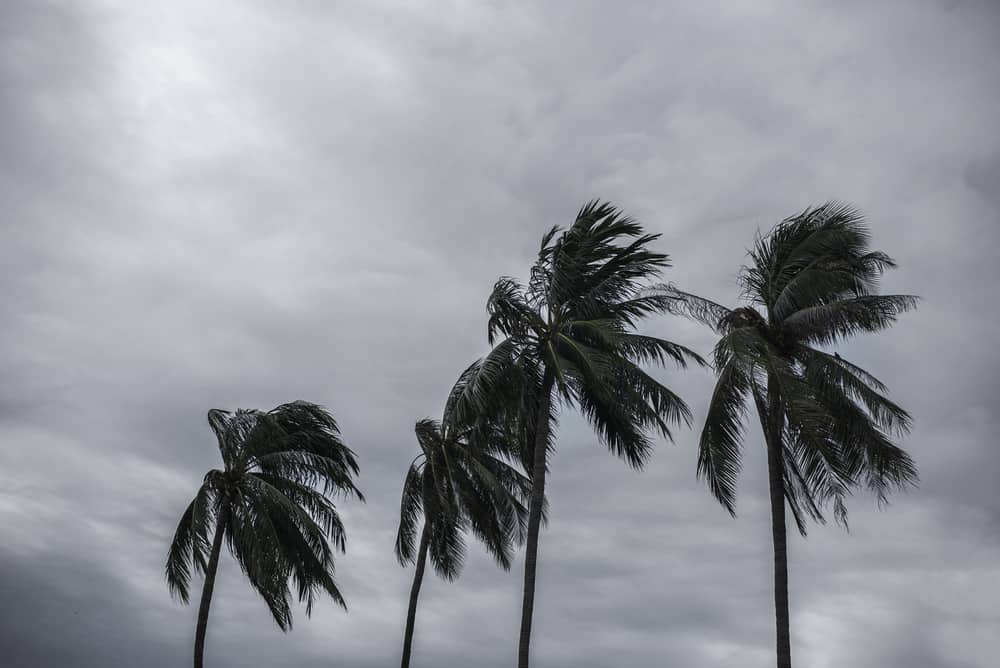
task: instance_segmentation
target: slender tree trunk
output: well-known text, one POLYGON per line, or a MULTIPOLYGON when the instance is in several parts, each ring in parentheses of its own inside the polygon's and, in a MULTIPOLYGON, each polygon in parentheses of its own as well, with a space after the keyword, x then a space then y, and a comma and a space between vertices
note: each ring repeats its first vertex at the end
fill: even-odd
POLYGON ((411 650, 417 604, 423 577, 429 543, 429 529, 425 521, 421 536, 415 572, 410 594, 408 612, 404 635, 404 639, 401 668, 408 668, 410 663, 411 650))
POLYGON ((542 391, 538 407, 533 458, 532 485, 529 506, 528 532, 526 545, 522 613, 518 657, 518 668, 528 668, 531 631, 533 612, 537 559, 538 539, 545 494, 546 451, 550 426, 549 419, 551 396, 554 379, 550 372, 546 371, 543 378, 542 391))
POLYGON ((774 596, 775 604, 777 668, 791 668, 786 530, 785 515, 783 450, 782 437, 784 418, 779 395, 770 380, 767 395, 767 432, 766 436, 769 486, 770 495, 774 560, 774 596))
POLYGON ((203 668, 204 647, 211 600, 214 588, 214 584, 225 530, 228 519, 228 514, 224 509, 219 515, 216 525, 216 529, 209 561, 206 570, 202 596, 198 615, 194 653, 194 668, 203 668))

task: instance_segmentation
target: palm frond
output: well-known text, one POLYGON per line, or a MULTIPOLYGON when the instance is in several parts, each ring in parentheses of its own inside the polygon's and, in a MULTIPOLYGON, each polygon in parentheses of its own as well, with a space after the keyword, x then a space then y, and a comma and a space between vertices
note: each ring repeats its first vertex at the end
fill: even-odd
POLYGON ((551 257, 554 250, 552 242, 555 235, 562 231, 559 226, 553 226, 543 235, 537 258, 530 271, 529 281, 526 292, 527 302, 536 313, 547 312, 549 303, 549 295, 548 288, 551 282, 552 274, 551 257))
POLYGON ((460 376, 449 394, 445 407, 443 421, 445 428, 451 429, 474 423, 478 420, 487 419, 507 412, 519 398, 518 389, 525 383, 524 369, 518 362, 518 345, 511 339, 505 339, 496 345, 486 356, 470 365, 460 376))
POLYGON ((807 520, 811 520, 824 525, 826 521, 821 505, 822 501, 814 497, 813 490, 801 469, 794 450, 788 444, 792 438, 787 436, 783 438, 782 455, 783 476, 782 480, 785 501, 792 512, 798 531, 804 538, 807 534, 807 520))
POLYGON ((284 451, 271 452, 256 459, 255 464, 262 472, 292 480, 307 485, 321 488, 325 494, 352 496, 364 502, 365 497, 356 485, 355 476, 356 459, 353 452, 322 450, 316 452, 301 450, 288 450, 284 451))
POLYGON ((884 385, 861 368, 849 363, 838 355, 833 355, 805 346, 798 346, 792 354, 802 363, 804 380, 819 391, 822 396, 837 393, 835 399, 839 402, 853 400, 861 402, 876 425, 898 435, 908 433, 912 426, 912 419, 907 411, 881 394, 887 390, 884 385))
POLYGON ((459 475, 453 480, 461 499, 464 522, 484 546, 500 567, 507 571, 510 567, 513 551, 513 544, 517 527, 515 519, 505 498, 505 490, 499 487, 490 485, 468 467, 463 466, 459 475))
MULTIPOLYGON (((784 499, 792 513, 797 529, 803 537, 807 535, 807 519, 825 524, 823 506, 833 498, 840 507, 840 500, 848 489, 843 479, 838 473, 839 462, 830 460, 838 455, 837 447, 813 429, 803 429, 783 415, 782 419, 781 444, 773 446, 781 448, 782 482, 784 499)), ((781 390, 770 388, 766 390, 755 379, 752 383, 752 392, 756 405, 761 427, 765 434, 769 433, 770 415, 765 392, 781 390)), ((780 395, 775 401, 778 405, 782 404, 780 395)), ((774 378, 768 381, 778 385, 774 378)))
POLYGON ((746 412, 746 398, 750 388, 749 373, 738 360, 729 360, 720 369, 709 405, 704 426, 700 437, 697 470, 698 476, 706 481, 712 494, 731 514, 735 516, 736 485, 741 468, 741 448, 746 412))
POLYGON ((463 533, 463 520, 461 516, 435 513, 435 521, 429 525, 430 529, 428 552, 432 566, 439 576, 448 581, 453 581, 460 573, 464 564, 466 549, 463 533))
POLYGON ((893 443, 876 421, 836 385, 824 377, 812 376, 810 380, 818 400, 822 402, 833 418, 832 436, 839 448, 840 461, 845 474, 853 480, 864 480, 866 485, 880 503, 885 503, 889 492, 915 484, 918 479, 916 467, 909 455, 893 443))
POLYGON ((303 401, 297 401, 279 406, 265 414, 261 414, 246 437, 246 450, 249 456, 248 465, 260 467, 263 472, 289 478, 310 486, 321 486, 325 493, 341 493, 354 496, 363 501, 364 497, 354 482, 359 470, 356 454, 344 444, 336 421, 322 406, 303 401))
POLYGON ((546 471, 549 457, 554 448, 559 416, 559 402, 554 400, 542 401, 545 391, 544 372, 538 361, 526 357, 521 360, 524 381, 520 387, 516 401, 512 406, 505 420, 513 434, 514 440, 518 447, 517 453, 521 467, 530 478, 534 475, 534 455, 540 421, 546 421, 548 425, 546 444, 546 471), (540 414, 543 403, 547 406, 546 415, 540 414))
POLYGON ((680 425, 691 426, 692 416, 689 406, 675 393, 630 360, 620 359, 615 367, 612 391, 626 402, 629 407, 634 408, 634 420, 644 430, 654 429, 669 440, 673 439, 670 427, 680 425))
POLYGON ((476 457, 468 457, 468 466, 471 479, 488 494, 492 504, 496 510, 496 520, 503 525, 505 534, 512 535, 514 542, 521 544, 526 536, 528 516, 527 505, 531 488, 531 480, 520 471, 506 462, 494 457, 476 457))
POLYGON ((400 521, 395 544, 395 555, 402 566, 412 563, 415 557, 416 545, 416 539, 418 532, 417 524, 423 511, 422 500, 422 465, 414 461, 409 467, 404 482, 400 508, 400 521))
POLYGON ((724 320, 731 314, 731 309, 705 298, 681 290, 671 283, 658 285, 654 289, 663 299, 664 310, 672 314, 689 318, 695 321, 706 325, 720 334, 724 333, 724 320))
MULTIPOLYGON (((767 393, 777 393, 777 401, 785 414, 781 433, 782 437, 784 496, 797 515, 796 520, 800 533, 805 534, 806 530, 802 513, 803 503, 808 514, 815 520, 823 522, 822 506, 832 501, 837 509, 837 517, 846 525, 846 513, 841 516, 842 501, 855 483, 854 473, 844 460, 842 444, 838 441, 836 417, 808 383, 800 377, 786 360, 776 357, 772 350, 769 357, 767 393)), ((763 400, 758 398, 758 406, 763 405, 763 400)))
MULTIPOLYGON (((643 286, 637 281, 654 279, 659 276, 663 269, 670 266, 668 255, 648 250, 648 245, 657 239, 660 235, 642 235, 623 247, 615 247, 613 251, 596 270, 589 272, 581 272, 583 279, 573 289, 578 293, 572 296, 574 311, 582 317, 586 317, 590 313, 600 313, 606 304, 633 300, 639 296, 643 286)), ((586 256, 587 266, 593 263, 593 258, 586 256)))
POLYGON ((246 439, 261 414, 259 411, 241 409, 233 412, 216 409, 211 409, 207 415, 208 423, 216 436, 219 449, 227 470, 239 468, 239 462, 244 455, 246 439))
POLYGON ((620 354, 631 360, 641 363, 648 363, 664 366, 670 361, 682 368, 687 368, 689 361, 701 366, 709 365, 700 355, 686 347, 660 338, 636 334, 624 334, 619 337, 617 343, 620 354))
POLYGON ((637 412, 648 406, 641 402, 626 403, 618 401, 611 391, 594 385, 582 385, 578 397, 579 408, 597 433, 602 443, 634 469, 641 470, 652 453, 653 444, 636 418, 637 412))
POLYGON ((414 428, 414 434, 419 445, 426 457, 440 449, 441 444, 443 440, 442 428, 442 424, 436 420, 429 418, 423 418, 416 422, 414 428))
POLYGON ((234 494, 230 508, 230 521, 227 528, 226 539, 230 551, 254 590, 264 599, 276 623, 282 631, 288 631, 292 626, 291 598, 288 584, 291 568, 283 561, 286 551, 282 546, 282 538, 277 529, 264 499, 251 488, 241 484, 241 489, 234 494))
POLYGON ((170 547, 165 572, 171 594, 186 604, 189 600, 190 582, 193 572, 204 572, 211 543, 210 533, 214 520, 214 503, 215 491, 210 481, 206 481, 199 489, 195 497, 187 507, 180 520, 170 547))
POLYGON ((808 307, 794 312, 783 321, 783 329, 795 340, 811 344, 832 344, 859 333, 880 331, 892 325, 900 314, 916 308, 918 298, 910 295, 866 295, 808 307))
POLYGON ((744 297, 758 304, 773 307, 786 284, 818 257, 826 260, 837 257, 850 257, 864 252, 870 236, 859 212, 849 205, 836 202, 831 202, 808 210, 779 222, 766 236, 758 233, 749 254, 753 262, 742 270, 740 277, 744 297))
POLYGON ((797 310, 847 297, 873 293, 877 289, 879 280, 885 270, 896 265, 886 253, 876 252, 818 254, 809 262, 800 268, 786 270, 791 274, 781 288, 771 308, 775 321, 780 321, 797 310))
POLYGON ((308 486, 287 478, 261 473, 251 473, 247 475, 257 479, 266 485, 275 493, 279 493, 283 496, 298 509, 307 513, 320 528, 337 549, 343 553, 346 549, 346 532, 335 505, 327 496, 308 486))
POLYGON ((488 339, 491 345, 502 337, 520 341, 527 340, 544 325, 528 303, 524 289, 515 279, 508 277, 501 277, 495 284, 487 303, 487 310, 489 317, 487 328, 488 339))
MULTIPOLYGON (((306 613, 310 614, 319 591, 326 591, 340 606, 347 607, 333 580, 334 563, 333 554, 322 527, 299 505, 261 478, 248 476, 242 480, 245 491, 244 497, 254 509, 259 524, 265 527, 275 539, 270 552, 254 555, 258 567, 244 569, 252 583, 260 590, 270 586, 272 595, 279 593, 280 586, 272 576, 276 573, 284 575, 284 589, 287 593, 289 579, 295 584, 299 600, 306 604, 306 613), (262 570, 260 563, 271 567, 262 570)), ((286 620, 276 616, 275 621, 286 631, 292 626, 290 617, 286 620)), ((234 551, 234 555, 243 566, 245 555, 234 551)), ((288 594, 281 592, 283 598, 288 599, 288 594)))

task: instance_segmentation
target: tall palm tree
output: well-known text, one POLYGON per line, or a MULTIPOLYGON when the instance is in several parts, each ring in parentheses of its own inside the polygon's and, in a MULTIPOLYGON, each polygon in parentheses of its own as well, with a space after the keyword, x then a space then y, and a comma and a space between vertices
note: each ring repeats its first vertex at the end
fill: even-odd
POLYGON ((202 667, 208 615, 223 541, 255 589, 264 600, 282 631, 292 628, 290 578, 294 581, 299 599, 309 615, 317 595, 324 591, 346 610, 346 604, 333 580, 334 554, 327 537, 343 553, 347 539, 338 511, 327 495, 341 492, 364 500, 353 479, 359 471, 355 455, 341 440, 337 423, 324 408, 298 400, 265 412, 254 410, 208 411, 208 422, 217 439, 224 467, 208 471, 198 492, 181 517, 166 562, 166 578, 172 594, 187 604, 192 572, 203 573, 205 577, 198 618, 194 654, 194 668, 202 667))
POLYGON ((680 345, 633 331, 643 316, 666 310, 672 298, 648 292, 646 281, 656 278, 669 263, 667 256, 647 248, 659 235, 643 233, 641 226, 612 205, 593 201, 581 208, 569 229, 554 228, 545 234, 526 288, 507 276, 498 280, 488 301, 488 338, 494 349, 473 368, 465 385, 456 392, 455 403, 458 414, 506 413, 519 431, 523 463, 532 480, 528 521, 518 667, 528 667, 537 562, 538 541, 546 482, 547 454, 552 446, 558 405, 579 408, 608 448, 636 469, 641 469, 653 450, 652 431, 670 438, 670 426, 691 420, 688 407, 679 397, 643 370, 640 364, 673 361, 684 367, 690 359, 702 363, 696 354, 680 345))
POLYGON ((780 222, 767 236, 758 235, 739 278, 745 305, 732 310, 668 286, 663 293, 676 299, 673 309, 711 325, 720 336, 713 353, 717 377, 700 440, 697 470, 721 504, 735 517, 735 486, 740 471, 744 421, 752 397, 766 442, 773 541, 778 668, 791 667, 788 598, 785 511, 786 503, 800 532, 804 535, 808 519, 824 522, 824 510, 831 506, 837 520, 846 525, 845 496, 858 486, 867 486, 883 504, 891 490, 916 483, 918 474, 911 458, 891 440, 909 431, 911 416, 885 396, 886 386, 869 373, 828 348, 858 333, 876 332, 894 324, 899 314, 916 307, 916 296, 876 294, 881 273, 896 265, 887 254, 869 249, 870 235, 861 214, 850 206, 830 202, 780 222))
MULTIPOLYGON (((453 401, 449 400, 442 421, 423 419, 416 423, 415 432, 420 452, 410 465, 404 482, 395 552, 402 566, 416 562, 405 630, 401 667, 409 667, 417 603, 428 553, 435 571, 449 582, 460 573, 465 551, 464 531, 469 528, 504 570, 509 570, 515 543, 521 542, 525 533, 527 510, 521 501, 529 495, 530 480, 507 462, 511 449, 511 437, 500 422, 480 419, 472 424, 456 420, 453 401), (424 519, 418 546, 416 542, 421 514, 424 519)), ((474 365, 460 377, 452 396, 463 388, 469 374, 474 372, 474 365)))

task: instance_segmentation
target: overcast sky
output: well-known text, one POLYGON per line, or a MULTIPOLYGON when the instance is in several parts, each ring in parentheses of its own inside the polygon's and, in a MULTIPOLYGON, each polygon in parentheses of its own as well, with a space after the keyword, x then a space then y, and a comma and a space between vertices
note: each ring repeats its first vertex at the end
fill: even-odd
MULTIPOLYGON (((883 287, 924 296, 920 308, 887 333, 841 346, 839 352, 882 377, 917 422, 905 444, 920 466, 922 485, 879 512, 864 494, 851 500, 851 534, 831 525, 789 539, 793 656, 808 667, 989 668, 1000 650, 1000 496, 998 308, 1000 215, 1000 7, 992 0, 888 0, 877 2, 404 2, 400 0, 179 2, 3 0, 0 13, 0 661, 11 668, 188 665, 197 609, 170 600, 162 567, 178 517, 219 454, 204 417, 208 408, 264 408, 301 397, 330 407, 360 459, 368 504, 342 503, 350 544, 336 571, 351 611, 326 603, 282 635, 229 556, 222 559, 207 637, 210 666, 387 666, 397 662, 410 577, 391 554, 402 478, 415 450, 414 420, 438 415, 458 371, 485 351, 485 298, 498 275, 525 276, 543 230, 571 219, 587 198, 609 198, 656 232, 674 264, 664 278, 725 303, 736 303, 736 276, 755 231, 828 198, 851 201, 869 215, 875 244, 900 262, 883 287)), ((579 419, 565 416, 550 479, 551 525, 541 536, 533 650, 539 668, 773 666, 771 553, 761 438, 751 431, 736 521, 723 512, 694 475, 697 430, 682 430, 637 474, 606 452, 579 419)), ((427 578, 417 620, 414 666, 505 668, 515 661, 522 563, 506 575, 473 545, 465 572, 454 585, 427 578)), ((712 381, 710 371, 662 372, 702 421, 712 381)), ((647 329, 708 353, 711 333, 678 319, 658 318, 647 329)))

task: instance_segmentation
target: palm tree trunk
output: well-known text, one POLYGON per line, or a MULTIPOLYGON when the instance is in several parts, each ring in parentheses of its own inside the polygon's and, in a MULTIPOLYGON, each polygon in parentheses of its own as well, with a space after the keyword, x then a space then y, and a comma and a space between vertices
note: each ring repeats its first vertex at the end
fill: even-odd
POLYGON ((408 613, 404 635, 404 641, 401 668, 409 667, 416 611, 418 599, 423 577, 429 543, 429 532, 426 521, 422 531, 415 572, 410 594, 408 613))
POLYGON ((535 436, 532 471, 532 485, 529 506, 528 531, 526 546, 522 613, 518 657, 518 668, 528 668, 531 630, 533 613, 537 561, 538 538, 545 495, 544 491, 545 483, 546 455, 550 425, 549 420, 551 393, 555 378, 546 370, 542 384, 542 392, 539 400, 535 436))
POLYGON ((228 515, 224 509, 217 518, 216 529, 209 561, 205 573, 205 578, 197 623, 194 653, 194 668, 203 668, 204 647, 210 607, 218 564, 220 556, 222 543, 228 518, 228 515))
POLYGON ((775 603, 777 668, 791 668, 786 530, 785 515, 783 450, 782 434, 784 418, 779 396, 773 382, 769 382, 767 397, 767 452, 774 560, 774 597, 775 603))

